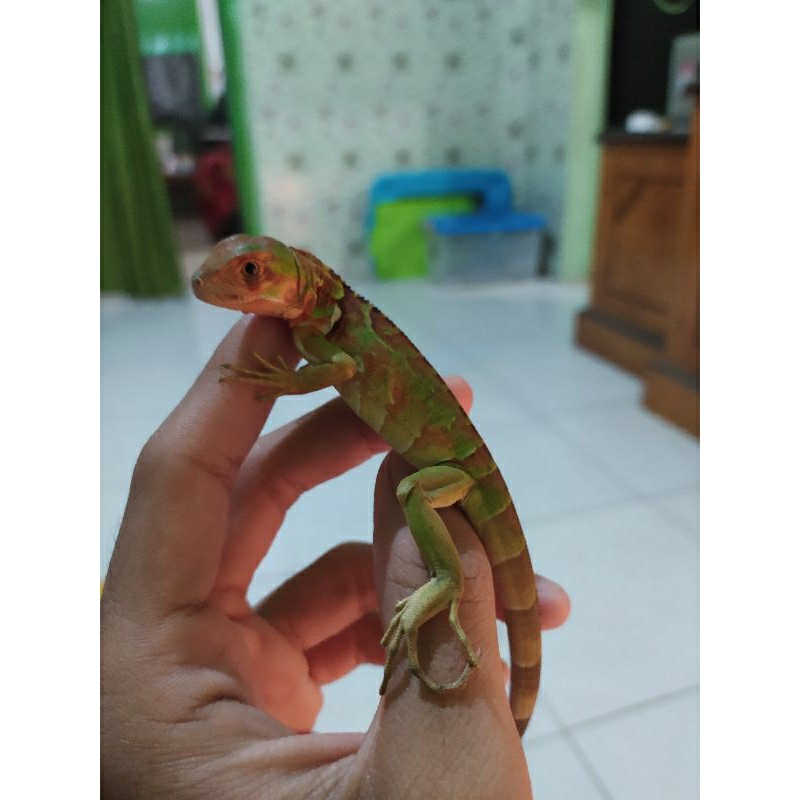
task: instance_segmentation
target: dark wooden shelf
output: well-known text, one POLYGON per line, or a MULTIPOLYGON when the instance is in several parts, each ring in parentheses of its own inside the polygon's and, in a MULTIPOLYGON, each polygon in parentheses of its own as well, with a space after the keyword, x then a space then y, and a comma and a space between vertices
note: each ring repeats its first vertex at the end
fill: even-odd
POLYGON ((691 134, 634 134, 611 128, 599 138, 603 145, 602 169, 590 306, 577 316, 575 335, 578 344, 643 378, 643 401, 649 409, 699 436, 699 110, 695 112, 691 134))
POLYGON ((656 133, 633 133, 618 127, 611 127, 602 132, 597 138, 598 142, 602 145, 667 146, 685 147, 688 140, 688 132, 665 131, 656 133))

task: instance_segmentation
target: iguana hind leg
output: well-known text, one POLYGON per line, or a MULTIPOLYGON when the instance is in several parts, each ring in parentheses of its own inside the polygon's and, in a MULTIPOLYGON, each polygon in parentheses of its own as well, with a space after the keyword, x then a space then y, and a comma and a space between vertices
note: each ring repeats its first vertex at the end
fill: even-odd
POLYGON ((463 578, 459 556, 448 531, 436 509, 450 506, 463 499, 474 485, 473 479, 461 468, 445 465, 439 465, 425 468, 405 478, 398 486, 397 495, 412 534, 431 573, 431 580, 395 605, 396 612, 385 633, 381 643, 387 650, 387 659, 380 694, 385 692, 392 669, 393 660, 404 640, 407 646, 407 663, 409 671, 418 676, 430 690, 439 691, 457 688, 464 683, 471 669, 477 665, 478 657, 469 642, 458 619, 458 608, 463 590, 463 578), (418 631, 421 625, 448 607, 450 623, 467 654, 467 664, 458 679, 451 683, 436 683, 424 672, 419 663, 417 648, 418 631))

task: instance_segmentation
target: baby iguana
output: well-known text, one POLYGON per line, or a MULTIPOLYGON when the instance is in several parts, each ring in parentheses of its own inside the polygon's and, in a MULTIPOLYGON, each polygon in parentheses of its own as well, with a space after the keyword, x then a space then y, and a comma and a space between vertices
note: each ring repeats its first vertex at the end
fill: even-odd
POLYGON ((385 692, 395 654, 405 640, 408 669, 435 693, 463 685, 478 659, 459 622, 458 610, 463 590, 463 576, 457 551, 437 509, 459 504, 480 537, 492 565, 495 587, 508 627, 511 657, 511 708, 520 736, 530 720, 538 690, 541 658, 540 625, 534 576, 522 530, 507 487, 484 442, 443 380, 399 328, 371 304, 351 290, 340 277, 310 253, 287 246, 272 238, 236 235, 219 242, 191 282, 197 298, 222 307, 281 318, 289 322, 296 347, 308 363, 295 371, 253 353, 261 368, 226 364, 224 380, 256 385, 268 396, 303 394, 333 385, 349 407, 417 470, 397 486, 397 495, 410 529, 431 575, 430 580, 400 602, 380 644, 388 649, 381 694, 385 692), (460 678, 449 684, 436 683, 419 666, 416 642, 420 625, 447 608, 450 624, 466 652, 466 664, 460 678))

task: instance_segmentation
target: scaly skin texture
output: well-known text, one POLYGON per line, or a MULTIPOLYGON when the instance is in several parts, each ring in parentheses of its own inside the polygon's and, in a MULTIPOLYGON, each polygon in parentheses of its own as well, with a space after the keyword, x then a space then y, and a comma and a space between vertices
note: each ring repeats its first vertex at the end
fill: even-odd
POLYGON ((263 396, 306 393, 333 385, 350 407, 418 471, 402 481, 396 492, 410 529, 431 574, 431 580, 399 603, 382 641, 388 653, 381 693, 385 691, 395 655, 405 642, 408 667, 433 692, 460 687, 479 660, 457 618, 463 582, 458 555, 436 509, 459 504, 480 536, 492 565, 495 586, 508 629, 511 657, 511 710, 521 736, 530 720, 538 691, 541 656, 541 637, 535 582, 525 539, 507 487, 484 442, 441 377, 401 331, 375 307, 352 291, 334 272, 310 253, 289 247, 271 238, 237 235, 220 242, 191 281, 197 298, 222 307, 283 318, 291 326, 294 342, 309 364, 294 372, 281 363, 270 364, 256 354, 257 367, 226 364, 223 381, 253 384, 263 396), (437 683, 421 669, 417 654, 417 631, 426 621, 444 609, 465 652, 465 666, 460 678, 449 684, 437 683))

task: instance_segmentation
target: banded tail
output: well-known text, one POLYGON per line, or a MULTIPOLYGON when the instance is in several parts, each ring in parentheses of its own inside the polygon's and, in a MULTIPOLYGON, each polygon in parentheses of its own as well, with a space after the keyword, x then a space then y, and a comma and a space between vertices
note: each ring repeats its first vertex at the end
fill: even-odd
POLYGON ((487 448, 484 445, 464 461, 465 468, 472 472, 482 473, 470 494, 462 503, 465 513, 478 533, 491 563, 496 594, 504 613, 508 633, 511 659, 511 679, 510 706, 520 736, 524 733, 534 709, 539 687, 541 663, 541 628, 534 572, 520 522, 506 485, 487 448))

